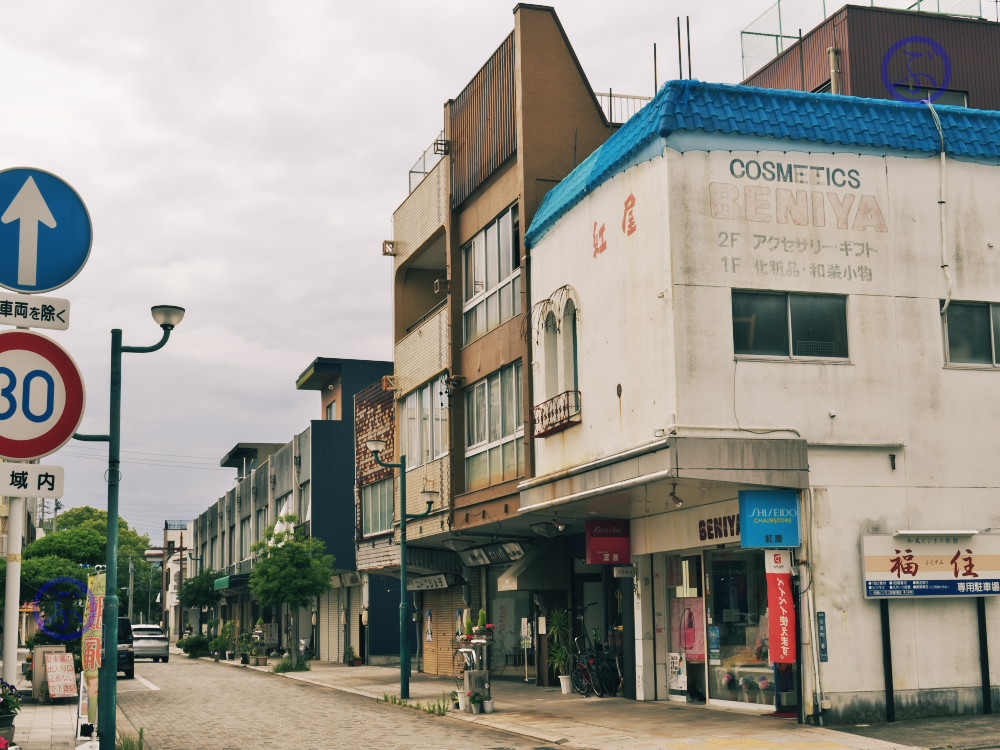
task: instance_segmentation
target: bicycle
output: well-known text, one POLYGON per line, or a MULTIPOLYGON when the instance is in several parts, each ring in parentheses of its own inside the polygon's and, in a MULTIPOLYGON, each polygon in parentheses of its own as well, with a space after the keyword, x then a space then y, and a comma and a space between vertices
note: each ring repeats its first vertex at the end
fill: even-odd
POLYGON ((454 649, 453 656, 453 668, 457 686, 460 690, 464 688, 464 676, 466 670, 478 670, 478 654, 475 648, 458 646, 454 649))
POLYGON ((600 672, 600 667, 594 655, 588 650, 580 649, 580 636, 574 640, 577 648, 574 665, 570 675, 572 684, 575 690, 585 697, 592 692, 601 698, 605 692, 604 680, 600 672))

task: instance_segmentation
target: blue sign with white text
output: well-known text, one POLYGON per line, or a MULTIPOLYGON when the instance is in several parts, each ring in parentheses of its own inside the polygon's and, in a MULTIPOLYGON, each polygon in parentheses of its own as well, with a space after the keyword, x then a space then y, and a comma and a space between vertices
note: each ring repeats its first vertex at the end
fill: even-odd
POLYGON ((799 510, 799 493, 794 490, 748 490, 739 492, 741 535, 741 546, 745 548, 795 548, 801 545, 799 510))
POLYGON ((0 171, 0 286, 23 293, 47 292, 62 286, 72 280, 86 264, 92 244, 92 227, 87 209, 77 193, 63 180, 45 171, 28 168, 16 168, 0 171))

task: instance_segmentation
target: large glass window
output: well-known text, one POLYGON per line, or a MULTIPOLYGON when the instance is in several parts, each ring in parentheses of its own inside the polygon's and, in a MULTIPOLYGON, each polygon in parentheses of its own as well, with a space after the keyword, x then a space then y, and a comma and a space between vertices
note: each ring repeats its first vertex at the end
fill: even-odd
POLYGON ((998 366, 998 351, 1000 351, 1000 305, 987 303, 951 302, 945 314, 945 323, 947 362, 959 364, 977 364, 991 366, 998 366))
POLYGON ((478 233, 462 250, 463 266, 463 297, 464 343, 468 344, 520 313, 520 258, 518 206, 514 204, 478 233))
POLYGON ((732 306, 734 353, 738 355, 748 355, 805 358, 848 358, 846 296, 732 290, 732 306))
POLYGON ((411 392, 401 401, 401 414, 403 448, 409 468, 419 466, 444 455, 447 451, 447 423, 448 419, 447 404, 447 392, 445 386, 445 377, 443 374, 411 392))
POLYGON ((385 480, 361 487, 361 505, 362 535, 366 536, 391 530, 393 521, 393 507, 394 487, 392 477, 385 480))
POLYGON ((473 490, 512 479, 522 475, 524 467, 523 451, 524 431, 522 401, 522 364, 518 361, 469 386, 466 390, 466 490, 473 490))

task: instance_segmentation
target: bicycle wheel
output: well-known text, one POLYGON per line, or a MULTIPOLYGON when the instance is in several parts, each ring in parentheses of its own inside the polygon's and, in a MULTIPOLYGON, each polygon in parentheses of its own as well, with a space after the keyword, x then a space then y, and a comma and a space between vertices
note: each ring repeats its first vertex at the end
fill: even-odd
POLYGON ((605 693, 604 687, 598 671, 596 663, 590 663, 585 668, 587 674, 591 684, 593 691, 597 697, 602 697, 605 693))
POLYGON ((578 664, 571 672, 571 680, 574 690, 584 696, 588 696, 592 689, 591 681, 588 673, 578 664))
POLYGON ((453 654, 453 670, 457 686, 460 689, 464 688, 464 674, 466 667, 466 658, 464 653, 460 650, 456 649, 453 654))
POLYGON ((603 692, 609 696, 616 696, 618 689, 617 680, 612 669, 609 664, 602 662, 597 666, 597 676, 603 688, 603 692))

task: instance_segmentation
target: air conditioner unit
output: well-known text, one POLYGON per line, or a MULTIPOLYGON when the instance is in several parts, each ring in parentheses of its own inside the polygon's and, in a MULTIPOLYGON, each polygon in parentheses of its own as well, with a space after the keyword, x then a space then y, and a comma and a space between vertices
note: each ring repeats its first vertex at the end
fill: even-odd
POLYGON ((397 380, 395 375, 384 375, 382 378, 382 389, 386 391, 394 391, 396 387, 397 380))
POLYGON ((450 293, 450 280, 446 279, 438 279, 433 282, 433 287, 435 294, 445 294, 450 293))
POLYGON ((395 256, 395 250, 394 241, 390 240, 384 240, 382 246, 382 254, 385 256, 395 256))

